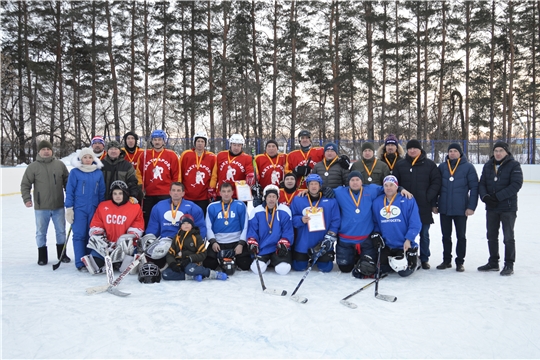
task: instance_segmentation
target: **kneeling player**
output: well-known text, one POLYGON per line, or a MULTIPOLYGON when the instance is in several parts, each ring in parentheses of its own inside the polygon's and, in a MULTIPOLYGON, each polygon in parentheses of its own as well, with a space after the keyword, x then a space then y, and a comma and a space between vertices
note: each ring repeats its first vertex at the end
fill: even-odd
MULTIPOLYGON (((418 246, 415 240, 420 231, 422 225, 420 219, 417 205, 415 199, 409 199, 398 193, 398 181, 395 176, 391 175, 385 177, 383 181, 385 194, 377 197, 373 203, 372 208, 373 215, 375 222, 375 230, 379 232, 372 234, 371 238, 376 248, 380 249, 380 271, 384 273, 393 270, 403 277, 411 275, 417 269, 418 250, 418 246)), ((357 271, 366 266, 361 262, 357 265, 357 271)))
MULTIPOLYGON (((249 219, 247 236, 249 249, 259 261, 259 265, 262 273, 266 271, 268 265, 273 265, 277 274, 286 275, 291 270, 292 255, 290 251, 291 244, 293 243, 293 235, 292 218, 290 210, 287 206, 278 203, 279 197, 279 188, 274 185, 269 185, 264 188, 263 195, 263 203, 255 208, 251 213, 249 219)), ((258 273, 256 261, 255 259, 250 266, 253 272, 258 273)))
POLYGON ((188 214, 184 214, 180 220, 180 228, 174 241, 173 241, 166 257, 168 268, 161 273, 164 280, 191 280, 202 281, 203 278, 226 280, 228 276, 224 273, 216 271, 200 266, 207 255, 205 243, 200 234, 199 228, 194 226, 194 218, 188 214))

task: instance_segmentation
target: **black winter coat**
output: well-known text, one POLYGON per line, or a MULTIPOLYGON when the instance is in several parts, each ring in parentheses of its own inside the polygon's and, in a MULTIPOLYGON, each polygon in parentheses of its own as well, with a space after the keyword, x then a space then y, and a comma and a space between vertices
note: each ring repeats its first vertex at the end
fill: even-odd
POLYGON ((496 173, 495 170, 495 160, 493 156, 488 161, 483 168, 479 186, 479 193, 481 200, 486 194, 495 195, 499 202, 496 208, 491 208, 486 205, 486 210, 494 210, 500 212, 517 211, 517 194, 521 188, 523 183, 523 173, 520 165, 510 153, 502 161, 496 173), (494 180, 497 176, 497 181, 494 180))
POLYGON ((478 176, 474 165, 468 162, 466 157, 462 154, 460 162, 456 169, 455 167, 458 160, 451 160, 450 164, 451 168, 455 170, 453 177, 453 181, 449 180, 451 176, 447 161, 448 157, 439 165, 439 169, 442 176, 442 185, 437 205, 439 213, 448 216, 465 216, 466 209, 476 210, 478 199, 478 176))
POLYGON ((397 177, 400 185, 413 194, 418 206, 422 224, 429 224, 433 223, 432 208, 434 206, 441 187, 441 174, 436 164, 431 160, 427 158, 424 150, 421 150, 421 154, 413 167, 412 163, 414 159, 407 154, 404 159, 398 161, 392 174, 397 177))
POLYGON ((134 197, 140 200, 140 195, 138 183, 135 170, 130 162, 124 159, 125 153, 122 151, 119 157, 113 160, 108 155, 102 159, 103 166, 101 169, 104 177, 106 193, 105 194, 105 200, 111 199, 110 192, 110 185, 116 180, 124 181, 128 187, 129 196, 134 197))

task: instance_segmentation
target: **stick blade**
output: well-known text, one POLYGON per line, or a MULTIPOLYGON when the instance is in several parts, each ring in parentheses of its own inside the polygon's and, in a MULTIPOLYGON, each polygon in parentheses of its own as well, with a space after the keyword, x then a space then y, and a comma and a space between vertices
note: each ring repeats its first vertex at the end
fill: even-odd
POLYGON ((107 288, 107 292, 108 292, 114 295, 121 297, 125 297, 130 295, 130 293, 126 293, 119 290, 116 287, 110 286, 107 288))
POLYGON ((340 303, 345 306, 351 309, 356 309, 357 307, 358 306, 354 303, 350 302, 346 300, 341 300, 340 303))
POLYGON ((397 297, 389 295, 377 294, 375 296, 377 299, 389 302, 395 302, 397 301, 397 297))
POLYGON ((57 269, 58 269, 59 265, 60 267, 61 261, 60 261, 57 263, 52 265, 52 267, 53 271, 57 269))
POLYGON ((304 297, 301 297, 297 295, 294 295, 290 297, 291 300, 296 302, 299 303, 303 304, 307 303, 308 299, 304 297))
POLYGON ((268 289, 263 290, 264 293, 272 295, 281 296, 285 296, 287 295, 287 291, 286 290, 270 289, 266 288, 268 289))
POLYGON ((91 287, 86 289, 86 293, 90 295, 95 294, 106 292, 110 286, 111 285, 101 285, 103 286, 99 286, 91 287))

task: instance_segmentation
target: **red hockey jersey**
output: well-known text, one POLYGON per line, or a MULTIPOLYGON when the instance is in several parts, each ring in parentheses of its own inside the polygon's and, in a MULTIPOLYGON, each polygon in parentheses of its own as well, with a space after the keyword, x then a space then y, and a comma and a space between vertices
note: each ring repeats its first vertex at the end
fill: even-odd
MULTIPOLYGON (((292 151, 287 158, 287 165, 284 173, 292 172, 296 166, 306 165, 307 159, 311 158, 309 166, 312 168, 319 162, 324 158, 324 147, 316 147, 314 148, 310 148, 309 152, 304 152, 300 149, 292 151)), ((303 176, 297 180, 297 189, 306 189, 303 176)))
POLYGON ((212 178, 212 174, 216 161, 216 156, 213 152, 206 151, 199 157, 193 148, 183 152, 180 157, 180 181, 185 185, 185 193, 184 198, 191 201, 209 200, 208 190, 212 178))
POLYGON ((135 169, 137 168, 137 163, 139 159, 144 154, 144 150, 138 147, 137 147, 133 154, 130 154, 125 148, 121 149, 123 150, 125 154, 124 159, 132 164, 135 169))
POLYGON ((296 190, 294 193, 290 194, 287 193, 283 190, 285 189, 280 188, 279 199, 279 203, 288 206, 289 208, 291 204, 293 199, 300 193, 304 191, 305 190, 296 190))
POLYGON ((99 204, 90 223, 90 229, 94 228, 103 229, 108 240, 115 243, 120 236, 127 233, 131 233, 141 237, 144 231, 144 221, 142 209, 140 205, 129 202, 119 206, 111 200, 106 200, 99 204))
POLYGON ((246 180, 246 175, 254 172, 254 170, 251 156, 243 152, 233 157, 227 149, 218 153, 216 163, 213 170, 210 186, 219 192, 219 188, 222 183, 227 182, 232 184, 234 192, 233 197, 236 198, 236 186, 235 181, 246 180))
POLYGON ((144 152, 139 159, 137 166, 137 173, 138 183, 142 184, 144 193, 149 196, 168 195, 170 191, 170 185, 174 182, 179 181, 180 174, 179 171, 179 162, 177 154, 171 150, 165 149, 160 152, 156 152, 154 149, 146 150, 146 158, 144 152))
POLYGON ((255 157, 255 161, 257 170, 258 182, 263 189, 268 185, 272 184, 278 186, 281 181, 283 180, 285 173, 284 173, 287 160, 287 155, 280 153, 274 158, 272 158, 265 153, 264 154, 260 154, 255 157))

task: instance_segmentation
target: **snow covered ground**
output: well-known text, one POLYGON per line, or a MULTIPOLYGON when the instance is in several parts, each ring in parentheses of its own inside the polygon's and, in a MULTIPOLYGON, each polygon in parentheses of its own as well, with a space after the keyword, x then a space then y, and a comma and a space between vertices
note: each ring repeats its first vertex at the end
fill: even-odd
MULTIPOLYGON (((468 223, 468 247, 464 273, 457 273, 454 268, 442 271, 434 268, 442 261, 442 246, 438 218, 431 229, 431 271, 420 270, 409 278, 401 278, 394 274, 380 282, 379 293, 398 296, 397 302, 389 303, 375 299, 373 286, 350 299, 359 308, 350 309, 340 304, 339 300, 371 281, 355 279, 334 269, 330 274, 311 272, 297 294, 310 298, 306 304, 299 304, 286 297, 273 296, 262 293, 258 276, 250 272, 238 272, 227 281, 183 281, 144 285, 139 283, 136 276, 128 276, 119 288, 132 295, 123 299, 107 293, 86 295, 85 288, 105 284, 105 277, 77 272, 73 263, 63 264, 53 273, 52 266, 56 261, 52 223, 49 230, 49 266, 38 266, 33 210, 25 208, 19 195, 2 196, 2 330, 2 358, 325 358, 540 358, 540 269, 538 261, 537 205, 540 201, 540 183, 526 183, 519 194, 519 209, 516 227, 517 259, 514 276, 504 278, 497 273, 480 273, 475 268, 486 263, 488 254, 485 232, 485 213, 482 203, 468 223)), ((286 289, 290 295, 304 274, 296 272, 281 277, 271 270, 263 276, 268 288, 286 289)), ((73 258, 71 243, 67 254, 73 258)))

